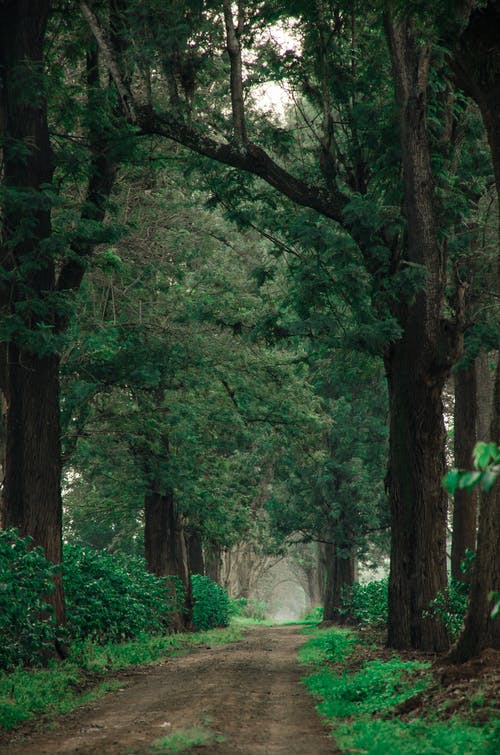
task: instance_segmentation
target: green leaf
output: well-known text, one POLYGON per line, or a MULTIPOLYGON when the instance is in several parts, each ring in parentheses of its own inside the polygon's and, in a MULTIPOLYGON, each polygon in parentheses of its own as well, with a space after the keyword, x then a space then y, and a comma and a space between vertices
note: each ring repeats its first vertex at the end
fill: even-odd
POLYGON ((481 485, 481 489, 486 492, 490 490, 493 486, 497 478, 497 474, 492 470, 488 470, 482 474, 481 485))
POLYGON ((460 473, 460 477, 458 485, 459 489, 465 489, 469 490, 477 484, 481 478, 484 472, 478 471, 473 471, 471 472, 460 473))
POLYGON ((447 490, 450 495, 454 494, 458 486, 461 472, 457 469, 453 469, 448 472, 445 476, 443 480, 443 487, 447 490))

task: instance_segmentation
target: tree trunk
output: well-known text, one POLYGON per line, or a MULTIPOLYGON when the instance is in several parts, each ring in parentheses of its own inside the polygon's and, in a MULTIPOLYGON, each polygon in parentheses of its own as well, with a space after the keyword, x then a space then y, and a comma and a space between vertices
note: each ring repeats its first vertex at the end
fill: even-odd
POLYGON ((221 545, 217 543, 210 543, 205 550, 205 557, 206 573, 208 577, 218 584, 221 584, 222 561, 223 549, 221 545))
POLYGON ((151 492, 145 496, 145 555, 148 571, 159 576, 176 576, 181 582, 186 595, 184 610, 177 615, 177 622, 180 627, 190 626, 192 610, 192 595, 188 559, 182 515, 176 509, 173 492, 169 490, 166 494, 151 492))
MULTIPOLYGON (((48 559, 60 564, 62 555, 61 527, 60 464, 58 357, 47 349, 43 352, 42 332, 53 333, 54 315, 46 296, 55 290, 55 271, 49 241, 51 234, 50 205, 42 189, 52 182, 52 157, 48 133, 46 104, 43 92, 43 48, 50 2, 46 0, 0 3, 0 127, 3 138, 3 175, 4 195, 1 261, 3 268, 11 273, 11 281, 3 283, 0 295, 1 315, 18 325, 1 352, 5 360, 0 380, 6 403, 5 426, 5 461, 2 512, 2 526, 14 526, 43 548, 48 559), (23 268, 23 280, 17 280, 17 272, 23 268)), ((57 577, 53 601, 57 621, 64 624, 64 600, 61 577, 57 577)))
POLYGON ((198 530, 192 530, 187 538, 189 565, 189 570, 191 574, 196 574, 205 575, 205 568, 202 543, 201 535, 198 530))
MULTIPOLYGON (((470 469, 472 462, 472 452, 477 439, 477 383, 476 378, 477 368, 474 361, 462 369, 457 371, 454 376, 455 388, 454 423, 454 466, 461 469, 470 469)), ((476 545, 476 527, 478 496, 478 492, 476 488, 470 493, 464 490, 457 490, 454 496, 452 545, 451 560, 451 574, 453 578, 465 582, 470 582, 470 574, 462 573, 461 564, 465 557, 467 550, 475 551, 476 545)))
MULTIPOLYGON (((500 18, 496 3, 491 0, 485 6, 473 12, 454 52, 452 63, 459 83, 478 104, 486 130, 491 151, 498 200, 500 205, 500 18)), ((463 662, 478 654, 487 647, 500 648, 500 617, 491 618, 492 604, 489 600, 489 592, 500 592, 500 530, 498 526, 500 519, 500 483, 498 479, 490 491, 481 495, 477 548, 477 555, 472 578, 469 607, 463 632, 448 657, 451 662, 463 662)), ((500 361, 497 365, 490 439, 498 443, 500 439, 500 361)), ((500 268, 498 268, 497 284, 500 289, 500 268)))
MULTIPOLYGON (((500 616, 492 617, 493 604, 489 597, 491 592, 500 593, 500 529, 498 525, 500 521, 500 480, 487 492, 482 494, 481 501, 477 546, 477 555, 473 571, 468 612, 465 619, 464 629, 455 646, 447 657, 450 662, 464 662, 477 655, 488 646, 500 650, 500 616)), ((500 363, 497 368, 495 388, 494 411, 490 437, 496 439, 500 438, 500 363)))
POLYGON ((390 399, 390 440, 388 482, 391 513, 391 563, 389 585, 388 643, 390 647, 441 651, 447 647, 447 637, 444 627, 436 618, 424 618, 423 614, 438 591, 446 587, 446 521, 447 499, 441 484, 445 469, 445 438, 441 393, 453 359, 456 345, 451 324, 442 327, 445 286, 445 258, 437 239, 434 190, 426 122, 428 74, 431 50, 416 41, 410 20, 394 23, 387 18, 386 29, 391 55, 396 96, 400 112, 400 128, 403 166, 404 207, 407 224, 407 261, 422 268, 426 274, 422 289, 409 302, 400 302, 397 315, 403 330, 401 338, 391 347, 385 359, 390 399))
POLYGON ((327 560, 327 578, 324 603, 324 621, 335 621, 341 623, 345 622, 345 617, 340 612, 342 605, 342 594, 344 589, 352 587, 354 583, 355 559, 353 553, 349 556, 345 556, 346 549, 339 549, 333 544, 326 544, 325 549, 327 560))

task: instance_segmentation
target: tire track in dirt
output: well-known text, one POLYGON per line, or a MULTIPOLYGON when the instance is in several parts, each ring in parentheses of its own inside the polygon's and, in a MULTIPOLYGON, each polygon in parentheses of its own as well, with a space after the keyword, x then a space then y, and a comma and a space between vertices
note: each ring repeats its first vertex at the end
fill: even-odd
POLYGON ((27 734, 21 730, 0 748, 10 755, 50 755, 76 753, 80 755, 149 755, 152 745, 166 735, 201 726, 224 737, 222 742, 192 748, 183 752, 202 752, 215 755, 276 755, 325 755, 339 752, 316 713, 311 698, 299 680, 304 673, 297 661, 297 650, 305 640, 296 626, 252 627, 241 641, 221 647, 194 650, 189 655, 168 659, 162 663, 125 672, 117 677, 123 680, 123 688, 58 719, 54 729, 27 734))

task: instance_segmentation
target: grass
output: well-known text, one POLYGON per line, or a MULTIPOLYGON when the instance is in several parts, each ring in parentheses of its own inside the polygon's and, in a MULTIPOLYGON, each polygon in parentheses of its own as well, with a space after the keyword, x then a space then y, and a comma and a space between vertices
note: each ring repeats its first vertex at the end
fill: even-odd
MULTIPOLYGON (((342 751, 364 753, 368 755, 471 755, 500 752, 500 730, 498 722, 491 721, 481 727, 455 715, 446 721, 438 720, 434 710, 409 720, 400 715, 393 715, 396 708, 407 699, 424 692, 432 680, 428 664, 415 661, 404 661, 395 655, 387 660, 367 659, 367 654, 354 653, 361 642, 353 632, 331 628, 315 631, 310 640, 302 647, 299 658, 313 670, 304 680, 306 687, 316 697, 318 710, 331 727, 337 744, 342 751)), ((470 702, 479 705, 479 699, 470 702)))
POLYGON ((207 728, 200 726, 173 733, 165 736, 154 744, 151 753, 162 752, 181 753, 194 747, 204 747, 223 742, 225 737, 207 728))
POLYGON ((7 673, 0 673, 0 728, 12 729, 36 716, 44 714, 51 716, 66 712, 104 695, 107 691, 121 687, 122 683, 109 679, 101 678, 106 674, 131 666, 153 663, 166 657, 182 654, 199 645, 221 645, 240 639, 242 635, 241 629, 231 627, 224 629, 216 629, 198 633, 161 636, 145 635, 133 641, 120 643, 111 643, 101 646, 86 642, 74 647, 69 658, 61 663, 52 662, 47 669, 20 669, 7 673))

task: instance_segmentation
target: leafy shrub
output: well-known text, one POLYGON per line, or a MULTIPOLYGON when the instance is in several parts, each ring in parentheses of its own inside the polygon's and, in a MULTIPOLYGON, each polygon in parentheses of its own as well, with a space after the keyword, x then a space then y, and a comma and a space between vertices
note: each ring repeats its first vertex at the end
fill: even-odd
POLYGON ((383 626, 387 623, 388 607, 388 578, 370 582, 364 585, 357 583, 344 591, 342 598, 342 606, 339 612, 343 615, 348 616, 361 624, 366 624, 378 626, 383 626))
POLYGON ((467 585, 457 580, 452 578, 448 587, 444 590, 439 592, 434 600, 430 602, 430 607, 426 615, 431 615, 436 617, 444 624, 448 631, 452 640, 456 639, 461 631, 468 603, 468 595, 469 589, 467 585))
POLYGON ((66 545, 64 551, 63 577, 67 604, 67 624, 73 637, 82 638, 89 637, 99 642, 116 641, 133 638, 144 632, 161 632, 169 628, 171 616, 179 609, 179 603, 183 597, 182 589, 174 578, 159 578, 147 572, 144 561, 137 557, 111 555, 105 552, 78 545, 66 545))
POLYGON ((46 559, 41 548, 32 548, 32 539, 28 537, 21 538, 13 527, 0 532, 0 668, 7 668, 22 664, 41 664, 49 648, 54 645, 56 630, 52 607, 46 603, 46 598, 52 591, 54 586, 52 580, 56 567, 46 559))
POLYGON ((200 575, 192 575, 191 579, 192 583, 193 599, 193 613, 192 622, 195 627, 200 630, 206 630, 211 628, 228 626, 230 613, 230 601, 227 592, 223 588, 208 577, 200 575))
POLYGON ((324 606, 315 606, 305 613, 302 620, 307 623, 312 623, 321 622, 324 617, 324 606))

